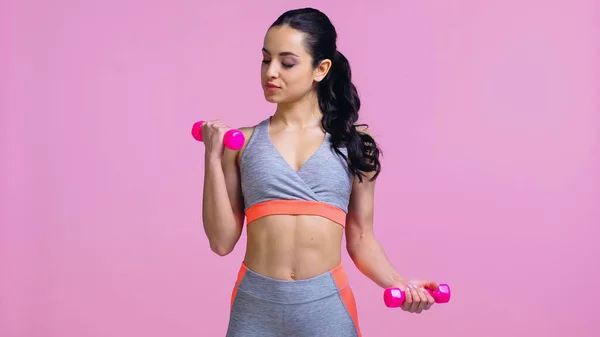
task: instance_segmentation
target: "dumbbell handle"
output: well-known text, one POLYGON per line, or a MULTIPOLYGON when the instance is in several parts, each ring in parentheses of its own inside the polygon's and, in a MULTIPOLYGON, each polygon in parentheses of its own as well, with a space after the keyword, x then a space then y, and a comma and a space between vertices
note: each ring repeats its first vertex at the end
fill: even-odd
MULTIPOLYGON (((225 133, 223 141, 226 147, 232 150, 237 150, 241 148, 245 142, 245 138, 243 134, 240 130, 232 129, 225 133)), ((202 134, 202 126, 205 121, 199 121, 193 124, 191 133, 194 139, 201 142, 203 141, 202 134)))
MULTIPOLYGON (((384 302, 386 306, 392 308, 397 307, 401 307, 405 300, 406 296, 404 291, 398 288, 389 288, 384 291, 384 302)), ((434 290, 426 289, 433 298, 435 302, 440 304, 449 302, 451 293, 449 285, 445 284, 440 284, 438 289, 434 290)))

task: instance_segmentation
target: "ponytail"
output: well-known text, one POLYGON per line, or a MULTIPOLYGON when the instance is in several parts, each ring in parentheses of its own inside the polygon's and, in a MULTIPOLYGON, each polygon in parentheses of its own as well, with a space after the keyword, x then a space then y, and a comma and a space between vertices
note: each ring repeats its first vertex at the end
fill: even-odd
POLYGON ((356 87, 352 82, 350 64, 344 55, 336 50, 329 73, 318 85, 317 90, 319 105, 323 113, 322 126, 331 136, 331 144, 334 150, 346 160, 353 175, 357 176, 362 183, 365 173, 375 172, 371 180, 375 180, 381 171, 381 167, 379 159, 380 151, 374 139, 369 134, 357 131, 357 127, 368 125, 364 124, 356 124, 361 103, 356 87), (347 149, 347 156, 338 149, 343 147, 347 149))
POLYGON ((345 159, 352 174, 358 177, 361 183, 366 173, 375 172, 371 180, 376 179, 381 169, 379 158, 380 151, 374 139, 367 133, 358 131, 356 127, 365 126, 356 124, 360 107, 360 100, 356 88, 352 82, 349 62, 337 49, 337 32, 328 17, 322 12, 313 8, 299 8, 286 11, 278 17, 271 27, 286 25, 305 34, 303 43, 307 51, 312 56, 314 68, 323 60, 329 58, 332 62, 331 67, 324 79, 317 83, 317 93, 319 105, 323 115, 321 123, 324 130, 331 134, 331 145, 334 150, 345 159), (347 157, 339 148, 347 148, 347 157))

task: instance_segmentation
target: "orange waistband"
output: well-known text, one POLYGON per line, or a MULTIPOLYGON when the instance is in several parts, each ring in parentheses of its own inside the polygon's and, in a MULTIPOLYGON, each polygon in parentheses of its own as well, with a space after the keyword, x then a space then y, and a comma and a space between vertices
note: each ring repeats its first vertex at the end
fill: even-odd
POLYGON ((346 213, 341 209, 335 206, 322 202, 302 200, 270 200, 256 204, 247 209, 246 214, 248 224, 259 218, 270 215, 312 215, 321 216, 339 224, 343 227, 345 227, 346 217, 346 213))

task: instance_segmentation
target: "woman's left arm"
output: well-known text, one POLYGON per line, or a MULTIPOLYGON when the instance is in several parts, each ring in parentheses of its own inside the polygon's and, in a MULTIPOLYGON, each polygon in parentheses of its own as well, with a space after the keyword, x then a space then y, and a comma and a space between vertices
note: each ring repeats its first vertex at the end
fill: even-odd
POLYGON ((413 281, 402 276, 393 266, 387 256, 382 246, 375 237, 373 228, 374 218, 374 197, 376 180, 372 180, 374 173, 366 173, 361 182, 355 177, 352 188, 345 228, 346 236, 346 244, 349 255, 359 271, 382 288, 399 288, 405 291, 406 295, 405 304, 401 307, 406 311, 419 313, 430 308, 434 302, 432 296, 422 288, 434 290, 438 287, 438 283, 427 281, 413 281))
POLYGON ((381 287, 384 288, 398 287, 402 289, 408 285, 408 280, 401 276, 391 263, 385 253, 384 249, 375 237, 373 229, 374 209, 374 201, 375 181, 371 181, 371 175, 366 175, 361 183, 355 178, 352 189, 345 229, 346 235, 346 246, 350 257, 358 269, 366 276, 381 287))

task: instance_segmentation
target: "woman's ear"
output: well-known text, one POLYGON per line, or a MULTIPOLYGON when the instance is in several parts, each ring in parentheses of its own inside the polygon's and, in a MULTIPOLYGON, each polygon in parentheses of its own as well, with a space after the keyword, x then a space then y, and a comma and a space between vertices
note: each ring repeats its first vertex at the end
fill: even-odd
POLYGON ((314 81, 319 82, 323 80, 326 76, 330 70, 332 62, 328 59, 323 59, 325 60, 321 61, 319 65, 315 68, 314 73, 314 81))

